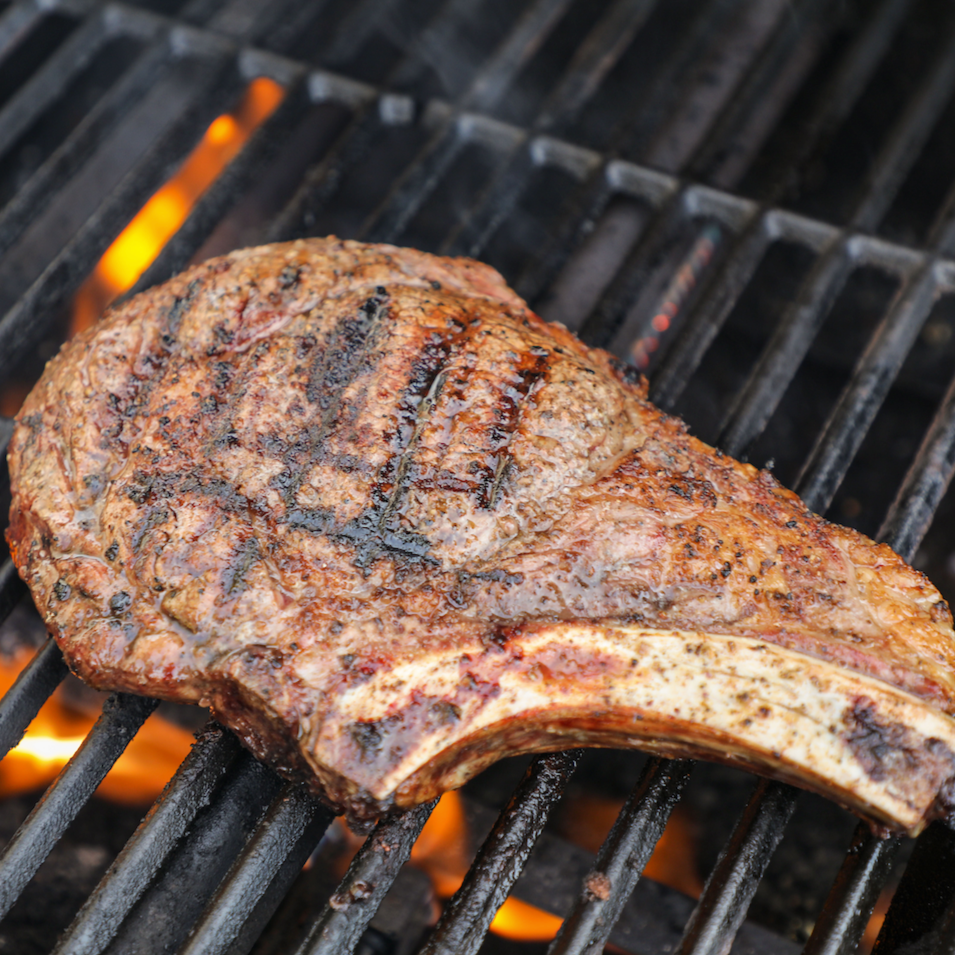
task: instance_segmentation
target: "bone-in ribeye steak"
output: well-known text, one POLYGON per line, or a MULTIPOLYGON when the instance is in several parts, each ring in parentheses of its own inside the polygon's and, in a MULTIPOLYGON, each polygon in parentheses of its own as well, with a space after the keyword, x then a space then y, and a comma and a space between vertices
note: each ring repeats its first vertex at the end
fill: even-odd
POLYGON ((427 800, 506 754, 592 744, 716 758, 795 782, 841 801, 876 823, 915 832, 948 804, 955 770, 955 660, 950 610, 930 582, 884 546, 818 518, 770 476, 705 446, 646 400, 644 387, 610 357, 533 315, 492 269, 474 262, 328 238, 246 250, 207 262, 123 304, 61 350, 25 403, 10 448, 13 499, 9 537, 16 562, 72 669, 91 685, 207 704, 255 753, 358 817, 427 800))

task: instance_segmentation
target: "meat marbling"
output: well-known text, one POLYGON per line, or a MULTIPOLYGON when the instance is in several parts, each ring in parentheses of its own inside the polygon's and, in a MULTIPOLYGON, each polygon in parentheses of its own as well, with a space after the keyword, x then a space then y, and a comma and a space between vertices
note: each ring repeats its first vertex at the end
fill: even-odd
POLYGON ((329 239, 315 239, 236 252, 204 263, 116 308, 53 359, 19 415, 9 454, 13 491, 9 538, 15 561, 73 671, 95 686, 206 704, 258 755, 289 776, 304 775, 324 798, 360 818, 430 799, 506 754, 590 744, 714 758, 795 782, 841 801, 878 825, 914 832, 948 807, 955 770, 955 681, 951 614, 933 585, 888 548, 813 515, 772 477, 706 446, 646 400, 645 386, 612 358, 535 316, 492 269, 471 261, 329 239))

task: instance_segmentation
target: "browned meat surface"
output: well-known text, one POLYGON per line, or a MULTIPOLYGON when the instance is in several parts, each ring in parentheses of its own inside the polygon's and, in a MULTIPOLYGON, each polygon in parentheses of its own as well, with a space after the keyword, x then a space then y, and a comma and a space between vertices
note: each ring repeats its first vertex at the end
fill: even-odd
POLYGON ((94 685, 207 704, 255 751, 286 773, 305 773, 326 798, 360 816, 429 799, 505 754, 588 743, 701 755, 748 766, 826 793, 879 823, 914 831, 936 812, 955 772, 955 692, 951 614, 933 586, 886 547, 818 518, 769 475, 715 452, 647 402, 643 388, 609 358, 532 314, 491 269, 476 263, 328 239, 245 250, 205 263, 119 307, 60 351, 23 407, 9 453, 14 492, 9 537, 18 566, 73 670, 94 685))

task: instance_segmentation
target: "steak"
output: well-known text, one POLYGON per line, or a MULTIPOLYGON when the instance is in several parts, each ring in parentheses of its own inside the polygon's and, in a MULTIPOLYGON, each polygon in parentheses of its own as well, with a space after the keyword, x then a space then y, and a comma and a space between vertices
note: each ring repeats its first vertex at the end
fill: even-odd
POLYGON ((471 261, 329 238, 244 250, 207 262, 111 310, 98 325, 64 345, 22 407, 8 455, 14 491, 8 537, 18 567, 73 671, 93 686, 206 705, 259 756, 290 777, 303 777, 331 804, 362 818, 431 799, 505 755, 588 744, 716 759, 794 782, 838 800, 878 825, 914 832, 948 807, 955 770, 955 680, 951 613, 934 586, 888 548, 816 516, 770 475, 709 448, 647 401, 645 383, 615 359, 536 317, 492 269, 471 261))

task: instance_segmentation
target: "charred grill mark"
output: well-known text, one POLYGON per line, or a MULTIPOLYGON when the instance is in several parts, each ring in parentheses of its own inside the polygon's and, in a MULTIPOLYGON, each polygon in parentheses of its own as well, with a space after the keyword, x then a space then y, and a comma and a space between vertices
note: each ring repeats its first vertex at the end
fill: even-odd
POLYGON ((496 506, 505 481, 512 465, 512 457, 507 450, 520 423, 525 402, 535 386, 546 376, 550 351, 540 346, 533 346, 521 356, 512 381, 503 388, 500 401, 496 410, 497 423, 491 428, 491 452, 496 458, 493 472, 487 472, 478 490, 478 499, 480 507, 490 510, 496 506))
POLYGON ((205 449, 206 456, 212 456, 214 451, 239 443, 235 428, 235 409, 246 393, 249 380, 256 374, 259 363, 271 348, 271 343, 266 339, 244 354, 238 363, 220 361, 213 364, 209 369, 215 371, 213 386, 216 391, 221 392, 218 397, 212 396, 215 405, 211 412, 220 414, 220 424, 212 432, 205 449))
POLYGON ((446 368, 452 357, 469 341, 474 326, 456 324, 453 332, 447 336, 434 332, 412 365, 408 382, 397 404, 397 425, 393 442, 393 454, 381 468, 372 491, 372 505, 336 532, 335 537, 356 546, 355 565, 367 574, 375 560, 386 555, 405 564, 432 562, 426 557, 431 545, 427 538, 401 527, 399 510, 410 486, 414 456, 422 433, 430 420, 447 378, 446 368))
MULTIPOLYGON (((333 533, 333 538, 355 546, 354 565, 368 575, 375 560, 390 556, 402 574, 417 565, 435 563, 428 555, 431 546, 427 538, 400 526, 400 509, 414 476, 414 459, 420 437, 427 425, 447 379, 446 369, 451 359, 471 342, 476 324, 457 327, 450 336, 434 336, 412 366, 408 383, 398 403, 398 419, 393 446, 395 452, 380 470, 372 494, 371 504, 364 512, 333 533)), ((488 430, 490 442, 488 457, 493 465, 476 491, 480 507, 494 508, 512 461, 506 451, 520 422, 524 401, 547 372, 549 350, 535 346, 516 358, 517 366, 510 382, 505 382, 496 411, 496 422, 488 430)), ((315 521, 316 528, 326 529, 328 518, 324 515, 315 521)), ((473 486, 467 483, 463 490, 475 493, 473 486)))
POLYGON ((123 426, 121 421, 132 419, 144 413, 147 409, 151 393, 171 355, 177 340, 177 334, 183 318, 188 312, 202 285, 201 280, 196 279, 187 286, 185 295, 175 298, 173 304, 163 318, 158 347, 143 355, 140 360, 147 372, 144 378, 131 367, 124 390, 128 397, 124 400, 115 395, 108 396, 110 407, 118 419, 112 427, 102 429, 104 434, 110 440, 120 436, 123 426))
POLYGON ((199 278, 191 282, 187 288, 184 296, 175 297, 173 304, 168 311, 164 319, 164 331, 160 339, 168 352, 176 342, 176 338, 183 318, 191 306, 202 283, 199 278))
POLYGON ((307 399, 316 406, 317 412, 308 429, 303 445, 293 445, 285 455, 286 471, 284 476, 280 475, 280 488, 287 508, 291 514, 297 493, 310 469, 323 455, 325 442, 338 416, 345 391, 362 372, 374 372, 374 365, 383 355, 373 356, 373 350, 378 341, 383 319, 388 313, 388 297, 386 288, 378 287, 375 296, 368 298, 355 315, 349 315, 341 319, 329 338, 328 346, 317 353, 310 369, 306 393, 307 399))
POLYGON ((329 346, 316 356, 311 368, 306 393, 307 400, 317 404, 324 416, 332 417, 337 412, 343 393, 362 370, 366 347, 375 343, 375 332, 387 310, 387 295, 385 289, 379 289, 379 295, 371 297, 358 309, 358 314, 348 316, 342 319, 332 334, 329 346))
POLYGON ((398 422, 393 443, 394 453, 381 468, 373 490, 371 506, 336 533, 335 537, 356 546, 355 565, 367 575, 378 557, 388 556, 399 565, 399 573, 416 565, 436 563, 428 555, 432 543, 425 537, 400 526, 400 508, 413 479, 413 464, 419 441, 430 420, 447 380, 447 367, 451 360, 470 344, 480 323, 479 319, 462 324, 455 321, 449 334, 434 333, 412 365, 408 382, 398 402, 398 422))
POLYGON ((499 457, 492 480, 482 488, 483 495, 481 501, 481 506, 489 510, 495 507, 505 480, 511 468, 512 462, 511 456, 506 452, 499 457))
POLYGON ((216 497, 219 508, 232 513, 246 512, 250 503, 233 485, 222 479, 206 475, 198 467, 187 471, 165 472, 147 472, 137 469, 125 489, 126 496, 137 505, 154 504, 160 501, 195 495, 202 497, 216 497))
POLYGON ((411 464, 421 436, 441 395, 447 376, 445 369, 459 342, 453 339, 445 340, 435 334, 422 353, 412 366, 409 382, 398 403, 398 423, 394 443, 395 453, 381 469, 378 483, 383 488, 390 484, 393 489, 382 516, 384 523, 393 514, 407 490, 411 464))
POLYGON ((293 507, 287 514, 287 525, 294 529, 306 531, 310 533, 325 533, 333 526, 335 516, 334 511, 321 508, 315 508, 293 507))

